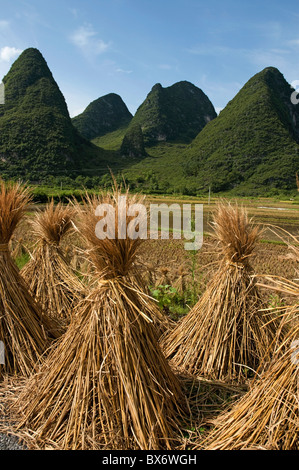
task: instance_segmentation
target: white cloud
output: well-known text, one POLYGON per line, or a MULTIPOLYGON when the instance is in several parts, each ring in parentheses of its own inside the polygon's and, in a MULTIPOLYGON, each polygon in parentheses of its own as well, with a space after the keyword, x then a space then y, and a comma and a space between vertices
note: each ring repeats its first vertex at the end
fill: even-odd
POLYGON ((299 46, 299 39, 294 39, 289 41, 288 40, 288 45, 292 46, 290 47, 296 46, 294 47, 299 46))
POLYGON ((121 68, 117 68, 116 71, 116 72, 120 73, 131 74, 132 72, 132 70, 125 70, 121 68))
POLYGON ((21 53, 23 51, 20 49, 18 49, 14 47, 5 46, 0 49, 0 60, 5 62, 9 62, 21 53))
POLYGON ((74 18, 77 18, 78 16, 78 10, 75 8, 71 8, 69 9, 74 18))
POLYGON ((83 47, 88 45, 90 41, 90 39, 94 37, 97 34, 92 30, 91 26, 81 26, 80 28, 75 31, 71 37, 72 42, 77 46, 79 47, 83 47))
POLYGON ((102 39, 98 38, 98 34, 93 28, 91 24, 85 24, 77 29, 70 37, 71 42, 77 47, 81 49, 85 53, 89 55, 98 55, 103 53, 109 48, 110 44, 103 41, 102 39))
POLYGON ((0 20, 0 30, 3 30, 7 29, 10 25, 9 21, 4 20, 0 20))

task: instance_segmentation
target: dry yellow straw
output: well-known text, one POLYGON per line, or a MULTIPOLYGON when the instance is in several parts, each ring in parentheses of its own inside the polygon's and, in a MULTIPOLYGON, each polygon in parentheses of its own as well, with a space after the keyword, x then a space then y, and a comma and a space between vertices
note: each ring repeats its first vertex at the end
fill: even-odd
POLYGON ((47 315, 41 311, 40 307, 31 296, 12 259, 8 248, 8 244, 16 228, 24 214, 30 199, 30 195, 27 189, 20 184, 6 183, 0 180, 0 341, 4 342, 5 354, 5 364, 2 368, 4 373, 29 375, 40 357, 50 344, 51 340, 57 336, 56 325, 50 321, 47 315))
POLYGON ((37 243, 29 261, 20 272, 27 283, 31 293, 46 312, 53 317, 59 319, 66 325, 69 323, 72 310, 82 297, 85 289, 79 278, 67 262, 65 258, 60 244, 62 239, 73 230, 72 220, 73 216, 73 210, 69 204, 65 206, 61 203, 54 205, 53 198, 43 211, 38 211, 31 221, 32 235, 37 238, 37 243))
MULTIPOLYGON (((224 450, 252 449, 299 450, 299 314, 298 303, 296 305, 284 306, 280 311, 284 324, 288 326, 287 333, 274 352, 268 363, 261 365, 265 369, 255 379, 252 383, 249 391, 228 411, 223 413, 213 422, 214 428, 205 441, 197 442, 195 448, 200 448, 224 450)), ((291 281, 281 277, 273 276, 265 276, 269 284, 262 286, 285 294, 294 296, 298 302, 299 290, 298 280, 291 281)), ((283 233, 282 239, 289 245, 289 257, 298 262, 299 257, 298 239, 282 229, 278 230, 283 233)), ((265 358, 266 363, 269 358, 265 358)))
POLYGON ((206 440, 196 444, 195 448, 204 448, 208 450, 236 450, 260 448, 276 450, 299 450, 299 395, 298 391, 299 379, 299 357, 298 353, 299 335, 299 324, 297 315, 297 323, 288 333, 284 341, 274 355, 268 368, 253 382, 249 391, 233 406, 231 410, 224 413, 213 423, 215 427, 206 440), (297 357, 296 353, 295 344, 297 344, 297 357))
POLYGON ((279 339, 278 330, 281 322, 267 312, 260 310, 265 308, 256 284, 249 261, 258 237, 258 228, 252 226, 245 210, 230 203, 220 202, 217 207, 214 216, 214 223, 215 235, 221 248, 222 256, 218 270, 208 284, 206 290, 198 302, 185 317, 181 319, 174 329, 165 333, 161 340, 161 345, 167 357, 175 367, 198 376, 203 376, 212 380, 220 380, 236 384, 245 382, 259 366, 260 362, 267 355, 271 354, 272 349, 279 339))
MULTIPOLYGON (((95 235, 95 223, 100 219, 95 216, 94 203, 108 203, 117 209, 120 189, 116 187, 112 193, 96 200, 87 199, 82 207, 77 206, 79 217, 78 227, 88 246, 87 253, 94 264, 97 275, 90 293, 79 305, 67 331, 52 350, 38 372, 26 385, 14 406, 18 414, 20 435, 32 438, 31 445, 40 448, 47 446, 60 449, 171 449, 178 445, 185 404, 180 383, 170 368, 158 345, 158 333, 153 319, 156 313, 151 300, 139 287, 135 259, 140 240, 122 239, 98 239, 95 235)), ((137 200, 126 192, 128 203, 137 200)))

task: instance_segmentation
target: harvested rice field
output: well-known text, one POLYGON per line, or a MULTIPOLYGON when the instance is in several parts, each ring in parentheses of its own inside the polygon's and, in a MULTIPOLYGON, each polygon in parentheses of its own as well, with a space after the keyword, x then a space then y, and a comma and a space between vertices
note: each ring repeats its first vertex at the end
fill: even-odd
MULTIPOLYGON (((299 297, 298 266, 299 206, 290 201, 248 200, 239 201, 147 198, 145 204, 204 204, 203 246, 197 251, 184 250, 185 239, 162 239, 98 239, 94 229, 98 219, 94 211, 100 203, 110 203, 119 215, 123 209, 116 203, 122 189, 116 186, 112 193, 87 198, 83 204, 33 206, 29 200, 10 236, 9 247, 9 256, 27 287, 30 300, 40 310, 42 318, 54 322, 55 337, 50 336, 48 348, 40 353, 36 347, 36 361, 24 370, 14 367, 14 356, 20 353, 11 347, 9 369, 0 364, 0 436, 11 436, 28 449, 99 450, 232 450, 236 449, 298 450, 299 442, 299 377, 296 345, 299 339, 297 306, 299 297)), ((7 286, 3 284, 1 296, 0 342, 14 345, 14 328, 5 324, 14 325, 13 301, 10 310, 3 308, 7 286)), ((128 203, 144 203, 143 197, 126 193, 128 203)), ((28 325, 17 336, 26 339, 28 325)), ((0 197, 0 225, 2 207, 0 197)))

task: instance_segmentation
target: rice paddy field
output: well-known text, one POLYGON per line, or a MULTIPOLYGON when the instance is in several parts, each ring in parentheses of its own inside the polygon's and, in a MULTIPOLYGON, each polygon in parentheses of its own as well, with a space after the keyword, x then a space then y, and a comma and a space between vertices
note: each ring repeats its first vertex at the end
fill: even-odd
MULTIPOLYGON (((255 200, 238 200, 238 203, 247 209, 249 218, 252 218, 253 224, 259 226, 261 233, 252 260, 255 272, 262 274, 271 274, 294 278, 295 260, 288 260, 284 263, 288 249, 285 242, 287 238, 279 228, 299 237, 299 204, 295 204, 291 201, 278 201, 266 199, 255 200)), ((196 252, 196 276, 199 284, 201 278, 207 271, 208 264, 217 261, 218 252, 215 244, 209 235, 213 233, 212 215, 218 200, 216 199, 210 201, 191 199, 163 199, 153 198, 149 201, 158 204, 165 203, 169 205, 174 203, 185 204, 203 204, 203 220, 204 240, 202 248, 196 252)), ((144 246, 145 252, 144 259, 163 269, 168 269, 173 282, 179 278, 177 270, 186 265, 191 266, 190 259, 194 258, 184 250, 184 243, 176 240, 165 241, 148 240, 144 246)))
MULTIPOLYGON (((183 239, 160 239, 103 241, 96 239, 94 210, 100 199, 90 199, 71 213, 74 230, 61 230, 58 253, 53 239, 54 216, 56 227, 68 218, 67 210, 29 204, 11 236, 9 246, 11 257, 22 275, 29 276, 28 289, 34 298, 34 284, 42 299, 42 312, 51 311, 50 320, 56 315, 62 329, 56 328, 56 338, 29 374, 2 374, 0 381, 0 409, 3 413, 0 432, 17 435, 30 449, 183 450, 245 449, 298 450, 299 437, 298 390, 298 365, 290 360, 290 345, 298 339, 298 270, 299 204, 292 200, 246 199, 229 202, 223 199, 174 198, 147 196, 145 204, 203 204, 203 245, 198 251, 185 251, 183 239), (32 223, 40 212, 48 214, 46 227, 51 229, 43 242, 38 242, 39 229, 32 223), (54 258, 56 271, 62 270, 66 286, 54 269, 54 258), (66 289, 69 299, 61 301, 66 289), (54 272, 47 278, 47 266, 54 272), (39 265, 33 263, 39 252, 39 265), (207 321, 207 331, 200 327, 207 321)), ((131 202, 144 200, 128 194, 131 202)), ((114 205, 115 198, 105 199, 114 205)))
MULTIPOLYGON (((169 240, 150 240, 150 234, 141 247, 138 255, 145 280, 147 285, 160 303, 160 307, 165 310, 175 319, 186 313, 205 289, 206 284, 217 267, 219 252, 216 242, 213 238, 212 216, 217 200, 212 200, 209 204, 206 200, 186 199, 160 199, 152 197, 147 199, 147 203, 162 204, 203 204, 203 224, 204 234, 202 247, 197 251, 186 251, 184 247, 185 241, 182 234, 181 240, 173 239, 170 229, 169 240)), ((295 236, 299 236, 299 204, 294 204, 290 201, 282 202, 265 200, 251 201, 246 200, 241 202, 248 210, 249 217, 252 217, 253 223, 259 226, 261 232, 259 240, 251 259, 251 263, 255 274, 281 276, 291 280, 296 277, 297 269, 297 261, 288 257, 289 251, 286 242, 287 237, 281 228, 295 236)), ((30 232, 28 220, 32 218, 37 209, 43 211, 44 205, 29 207, 26 220, 22 222, 16 231, 11 244, 14 259, 19 268, 23 268, 28 261, 33 250, 35 241, 33 236, 30 232)), ((62 240, 62 245, 68 261, 73 268, 79 273, 87 268, 88 264, 81 251, 82 247, 81 239, 74 235, 62 240)), ((264 295, 268 298, 270 303, 282 303, 286 301, 285 297, 278 292, 263 290, 264 295)))
MULTIPOLYGON (((281 263, 281 256, 285 255, 287 251, 286 241, 281 239, 282 232, 275 228, 281 228, 294 235, 299 237, 299 204, 291 201, 283 201, 271 200, 267 199, 256 200, 244 199, 237 200, 239 204, 245 207, 254 224, 258 225, 262 231, 253 262, 257 272, 269 274, 275 274, 289 277, 294 275, 294 262, 281 263)), ((190 259, 184 248, 184 240, 182 235, 182 241, 172 240, 170 234, 170 240, 147 240, 143 247, 144 251, 142 258, 144 262, 149 264, 153 263, 155 267, 155 276, 159 278, 159 270, 157 266, 164 267, 171 270, 170 276, 175 280, 176 274, 176 269, 186 265, 190 259), (177 260, 174 267, 173 259, 177 260)), ((203 204, 203 218, 204 240, 203 247, 196 253, 196 264, 199 269, 204 269, 204 266, 213 260, 217 254, 209 236, 213 229, 211 225, 213 211, 217 202, 217 198, 210 201, 193 198, 164 198, 149 196, 145 199, 148 204, 193 204, 203 204)), ((21 264, 25 261, 17 250, 20 245, 30 248, 35 243, 28 229, 28 222, 21 223, 13 238, 12 246, 16 251, 17 262, 21 264)), ((75 252, 79 241, 67 239, 64 245, 68 253, 75 252)), ((30 219, 33 215, 37 209, 43 209, 44 205, 35 205, 30 207, 27 214, 30 219)), ((169 222, 171 228, 172 220, 169 222)))

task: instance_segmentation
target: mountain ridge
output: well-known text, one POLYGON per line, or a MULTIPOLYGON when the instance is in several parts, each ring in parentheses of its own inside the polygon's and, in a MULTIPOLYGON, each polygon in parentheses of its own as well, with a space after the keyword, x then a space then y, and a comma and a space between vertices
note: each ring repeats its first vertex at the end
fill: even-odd
POLYGON ((210 120, 214 119, 217 115, 213 105, 207 96, 203 91, 188 81, 179 81, 168 87, 163 88, 160 83, 156 83, 152 88, 143 102, 138 108, 131 122, 131 125, 139 124, 143 132, 145 144, 149 146, 162 141, 175 141, 190 142, 210 120))
POLYGON ((132 165, 125 173, 126 178, 138 189, 150 192, 153 190, 159 192, 177 192, 188 195, 198 195, 210 192, 221 193, 227 192, 238 196, 275 194, 279 191, 296 191, 296 173, 299 168, 299 148, 297 139, 299 118, 299 106, 293 105, 290 99, 293 90, 279 70, 274 67, 267 67, 249 79, 246 83, 215 119, 208 123, 189 145, 161 143, 153 147, 146 147, 150 157, 143 160, 141 164, 132 165), (141 186, 137 181, 142 181, 141 186))
MULTIPOLYGON (((49 68, 47 63, 40 51, 35 48, 29 48, 22 52, 3 79, 5 87, 5 103, 0 106, 0 168, 1 176, 6 178, 19 177, 29 181, 39 181, 44 180, 51 176, 69 176, 75 178, 81 170, 84 175, 84 166, 98 166, 109 160, 107 153, 82 137, 72 124, 65 99, 49 68)), ((106 164, 108 170, 108 162, 106 164)))
POLYGON ((267 67, 249 80, 221 112, 215 121, 210 123, 193 141, 184 155, 186 160, 184 171, 186 176, 196 176, 203 190, 210 186, 216 191, 229 190, 243 183, 251 183, 257 186, 267 185, 289 189, 293 186, 295 174, 299 167, 298 151, 299 137, 299 110, 290 102, 291 88, 279 70, 274 67, 267 67))
POLYGON ((114 131, 129 124, 133 117, 121 97, 115 93, 109 93, 91 102, 82 113, 72 118, 72 122, 80 134, 88 140, 92 140, 114 131))
POLYGON ((74 125, 75 118, 70 118, 66 102, 44 58, 38 49, 30 48, 25 50, 13 64, 3 80, 5 87, 5 104, 0 106, 0 173, 3 178, 21 178, 31 181, 45 181, 49 178, 63 175, 75 183, 80 175, 90 185, 94 181, 107 183, 111 170, 120 177, 125 176, 132 187, 142 191, 165 192, 179 192, 192 195, 201 194, 211 190, 215 193, 229 191, 240 195, 265 193, 274 190, 292 190, 296 188, 295 176, 299 169, 299 107, 291 103, 292 88, 278 69, 274 67, 267 67, 249 79, 236 95, 217 116, 214 106, 204 92, 191 83, 185 80, 164 88, 159 82, 154 85, 133 117, 119 95, 110 93, 89 104, 82 116, 90 118, 85 111, 89 109, 96 124, 88 129, 104 135, 89 140, 74 125), (93 108, 101 109, 98 115, 93 108))

